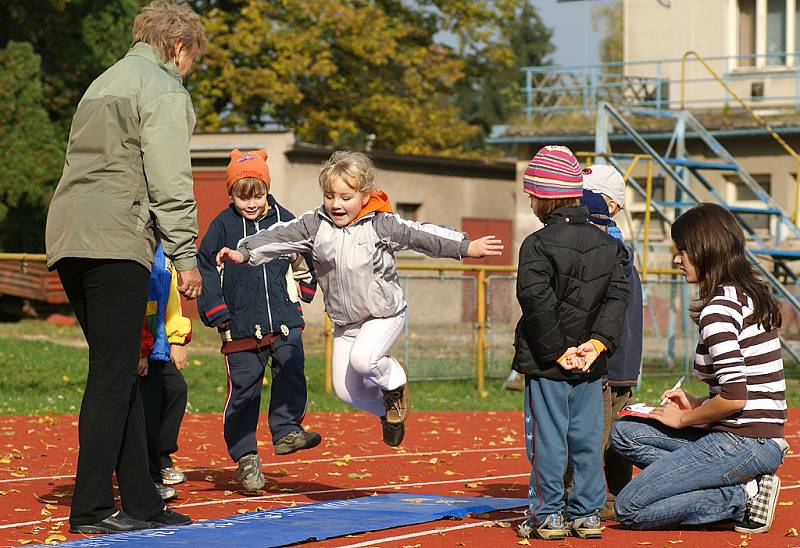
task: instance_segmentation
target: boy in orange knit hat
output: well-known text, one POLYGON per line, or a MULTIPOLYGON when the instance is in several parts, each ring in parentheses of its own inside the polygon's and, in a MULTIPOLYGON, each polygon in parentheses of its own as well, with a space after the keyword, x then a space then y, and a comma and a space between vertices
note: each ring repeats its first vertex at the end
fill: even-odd
POLYGON ((228 391, 224 411, 224 435, 231 458, 238 463, 238 474, 245 494, 255 494, 266 485, 257 448, 256 435, 263 377, 269 361, 272 379, 268 421, 276 454, 282 455, 317 446, 322 439, 318 433, 305 431, 301 425, 307 405, 307 389, 304 371, 304 353, 301 335, 304 323, 295 280, 299 281, 299 298, 310 303, 316 289, 316 280, 310 256, 288 254, 257 270, 243 265, 228 265, 218 272, 215 262, 216 254, 224 247, 235 247, 239 240, 276 223, 294 219, 294 215, 279 205, 269 190, 271 182, 265 150, 243 152, 232 150, 225 183, 232 203, 212 221, 199 247, 198 266, 203 277, 203 296, 197 303, 202 323, 220 331, 228 379, 228 391))

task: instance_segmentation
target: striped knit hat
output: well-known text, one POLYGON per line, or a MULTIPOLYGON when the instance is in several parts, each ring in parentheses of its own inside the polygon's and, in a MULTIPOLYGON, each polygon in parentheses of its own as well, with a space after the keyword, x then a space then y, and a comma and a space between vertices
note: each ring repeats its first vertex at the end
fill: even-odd
POLYGON ((583 194, 583 179, 581 165, 568 147, 551 145, 541 148, 528 164, 523 177, 523 190, 532 196, 542 199, 580 198, 583 194))

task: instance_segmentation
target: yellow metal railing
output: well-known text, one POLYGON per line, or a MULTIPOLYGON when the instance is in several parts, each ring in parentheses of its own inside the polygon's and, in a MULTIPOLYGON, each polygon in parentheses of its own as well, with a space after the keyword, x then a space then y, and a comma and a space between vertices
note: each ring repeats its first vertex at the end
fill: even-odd
MULTIPOLYGON (((484 265, 448 265, 426 264, 418 265, 398 264, 398 270, 413 271, 433 271, 441 274, 448 271, 465 272, 475 272, 477 276, 476 299, 477 322, 476 359, 476 387, 482 398, 488 395, 485 389, 485 374, 486 328, 486 298, 487 272, 494 272, 515 273, 518 269, 514 266, 484 265)), ((325 327, 325 388, 328 393, 333 392, 331 371, 333 339, 333 324, 326 314, 325 327)))
POLYGON ((765 121, 761 116, 749 107, 706 62, 696 51, 688 51, 682 56, 681 65, 680 96, 680 109, 685 111, 685 93, 686 71, 686 63, 689 56, 693 56, 716 80, 751 116, 758 123, 783 147, 785 151, 791 155, 796 161, 794 210, 792 216, 792 221, 797 225, 800 206, 800 155, 774 131, 770 124, 765 121))

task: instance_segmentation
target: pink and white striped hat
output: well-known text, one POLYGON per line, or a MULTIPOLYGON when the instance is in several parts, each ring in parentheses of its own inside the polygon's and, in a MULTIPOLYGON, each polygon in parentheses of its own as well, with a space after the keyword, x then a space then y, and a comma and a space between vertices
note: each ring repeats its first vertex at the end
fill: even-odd
POLYGON ((528 164, 523 177, 523 190, 537 198, 544 199, 581 198, 583 194, 583 180, 582 169, 577 159, 570 149, 564 146, 550 145, 541 148, 528 164))

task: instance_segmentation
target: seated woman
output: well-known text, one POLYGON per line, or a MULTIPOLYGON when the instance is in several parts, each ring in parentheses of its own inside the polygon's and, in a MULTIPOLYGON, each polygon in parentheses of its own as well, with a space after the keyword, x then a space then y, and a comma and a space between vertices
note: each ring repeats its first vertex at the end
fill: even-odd
POLYGON ((648 529, 734 520, 736 532, 756 533, 768 530, 774 517, 781 482, 775 474, 788 448, 783 436, 786 411, 784 371, 778 329, 781 323, 780 309, 768 286, 758 278, 745 253, 745 236, 733 215, 719 205, 703 203, 685 212, 672 225, 671 235, 676 249, 674 263, 680 267, 686 282, 699 284, 699 301, 689 309, 701 335, 695 355, 695 372, 709 387, 709 395, 698 399, 681 390, 668 390, 661 396, 668 401, 644 419, 625 418, 617 422, 611 434, 613 448, 643 470, 617 495, 615 509, 621 524, 634 529, 648 529))

